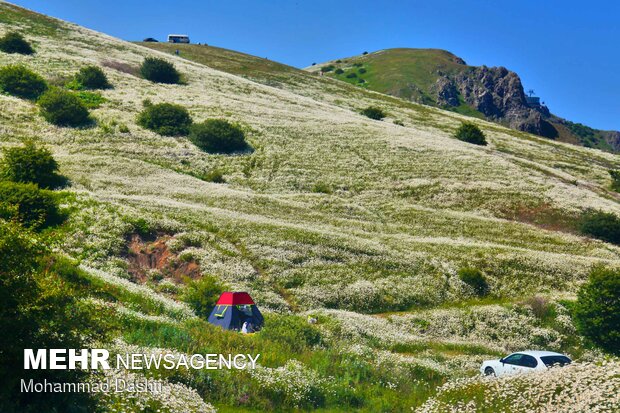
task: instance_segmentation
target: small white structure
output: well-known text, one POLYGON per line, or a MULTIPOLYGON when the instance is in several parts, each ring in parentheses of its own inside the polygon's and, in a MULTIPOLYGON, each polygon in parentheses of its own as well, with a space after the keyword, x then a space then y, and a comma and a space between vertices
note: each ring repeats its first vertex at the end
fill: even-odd
POLYGON ((185 43, 189 44, 190 42, 189 36, 180 34, 169 34, 168 37, 168 42, 173 43, 185 43))

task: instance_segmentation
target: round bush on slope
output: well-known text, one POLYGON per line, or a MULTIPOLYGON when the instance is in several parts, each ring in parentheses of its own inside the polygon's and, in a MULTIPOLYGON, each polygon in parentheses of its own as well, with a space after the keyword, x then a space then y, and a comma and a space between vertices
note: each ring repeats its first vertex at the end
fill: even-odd
POLYGON ((88 66, 80 69, 80 71, 76 74, 75 79, 78 83, 81 86, 85 89, 107 89, 111 87, 106 75, 105 74, 102 69, 96 66, 88 66))
POLYGON ((22 147, 7 148, 4 152, 4 157, 1 170, 3 178, 9 181, 23 183, 33 183, 42 188, 48 189, 52 189, 66 185, 66 179, 58 174, 58 165, 51 153, 46 147, 38 147, 34 142, 28 142, 22 147))
POLYGON ((142 127, 153 131, 161 135, 168 136, 184 136, 188 134, 192 121, 188 111, 183 106, 167 103, 160 103, 162 104, 149 105, 139 114, 137 122, 142 127))
POLYGON ((376 107, 371 107, 364 108, 361 112, 362 115, 366 116, 371 119, 376 120, 381 120, 387 116, 385 112, 381 109, 376 107))
POLYGON ((489 287, 485 277, 484 276, 481 271, 475 268, 462 268, 458 271, 458 275, 461 281, 462 281, 471 287, 478 296, 483 296, 487 294, 489 290, 489 287))
POLYGON ((11 32, 0 38, 0 51, 7 53, 15 53, 27 55, 31 55, 35 52, 31 45, 18 33, 14 32, 11 32))
POLYGON ((597 345, 606 350, 620 356, 620 271, 599 267, 592 270, 588 282, 581 287, 578 294, 578 299, 574 308, 575 323, 578 331, 597 345))
POLYGON ((20 65, 11 65, 0 68, 0 90, 5 92, 11 95, 26 99, 36 99, 47 90, 48 87, 46 82, 42 77, 25 67, 20 65))
POLYGON ((593 210, 587 210, 581 215, 579 222, 579 230, 585 235, 618 245, 620 245, 620 218, 613 213, 608 213, 603 211, 593 210))
POLYGON ((163 59, 147 57, 144 61, 140 69, 141 75, 146 79, 156 83, 175 84, 180 82, 180 73, 175 69, 174 65, 163 59))
POLYGON ((189 137, 190 141, 203 150, 210 153, 231 153, 240 151, 250 148, 245 139, 245 135, 243 131, 240 127, 225 120, 217 119, 211 119, 202 123, 191 126, 189 137))
POLYGON ((41 113, 46 120, 51 123, 60 126, 68 126, 75 127, 85 125, 90 122, 89 113, 87 108, 78 97, 71 93, 58 89, 50 89, 39 98, 38 103, 41 109, 41 113))
POLYGON ((58 209, 58 206, 52 192, 45 190, 41 190, 36 184, 26 183, 5 182, 0 182, 0 218, 22 222, 25 226, 38 229, 43 228, 59 223, 62 219, 58 209))
POLYGON ((466 122, 461 125, 456 131, 454 136, 459 140, 473 144, 484 146, 487 145, 487 142, 484 134, 480 128, 476 125, 472 123, 466 122))

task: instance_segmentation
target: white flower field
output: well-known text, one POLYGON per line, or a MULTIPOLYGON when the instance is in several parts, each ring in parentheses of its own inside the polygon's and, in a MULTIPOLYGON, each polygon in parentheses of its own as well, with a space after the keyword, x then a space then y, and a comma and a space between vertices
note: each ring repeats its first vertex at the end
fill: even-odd
MULTIPOLYGON (((165 379, 165 396, 104 396, 109 411, 147 411, 145 406, 157 406, 159 412, 272 411, 325 407, 324 411, 517 412, 619 411, 620 368, 617 360, 583 348, 566 306, 595 264, 620 267, 620 247, 579 235, 570 225, 580 211, 591 208, 620 214, 619 196, 610 190, 609 169, 620 168, 619 156, 522 133, 480 120, 472 120, 486 133, 489 146, 479 147, 453 139, 452 132, 468 117, 400 100, 313 75, 295 75, 273 87, 70 24, 41 16, 0 1, 0 34, 19 29, 35 47, 36 55, 0 54, 0 66, 21 63, 51 82, 71 77, 82 65, 98 65, 114 87, 100 92, 106 101, 91 112, 96 124, 83 128, 56 127, 46 122, 32 102, 0 93, 0 147, 9 148, 33 138, 51 150, 71 185, 64 190, 63 207, 70 213, 61 230, 66 236, 53 248, 76 263, 94 286, 114 292, 116 299, 81 297, 86 305, 110 307, 122 324, 116 346, 138 345, 144 351, 195 352, 198 341, 225 352, 263 352, 257 370, 175 375, 150 371, 143 375, 165 379), (130 275, 126 258, 127 239, 139 227, 170 236, 167 246, 183 260, 199 262, 201 273, 211 275, 234 290, 249 291, 268 321, 310 315, 318 318, 319 341, 294 353, 265 351, 260 334, 251 338, 204 328, 200 318, 180 297, 185 286, 165 274, 138 284, 130 275), (145 100, 182 104, 196 122, 219 117, 241 124, 254 151, 232 155, 214 155, 202 152, 185 137, 165 137, 139 127, 135 122, 145 100), (492 380, 475 377, 481 361, 531 347, 571 353, 577 362, 569 367, 526 377, 492 380), (137 67, 150 55, 171 61, 183 76, 184 84, 160 85, 114 68, 114 62, 137 67), (489 294, 482 299, 456 275, 463 266, 481 269, 489 283, 489 294), (360 116, 359 110, 373 104, 389 113, 383 122, 360 116), (225 183, 214 183, 203 178, 212 170, 222 171, 225 183), (544 301, 545 315, 537 313, 532 298, 544 301), (243 403, 265 395, 254 411, 243 403)), ((110 376, 142 375, 138 372, 109 372, 110 376)), ((282 337, 293 349, 299 337, 282 337)))

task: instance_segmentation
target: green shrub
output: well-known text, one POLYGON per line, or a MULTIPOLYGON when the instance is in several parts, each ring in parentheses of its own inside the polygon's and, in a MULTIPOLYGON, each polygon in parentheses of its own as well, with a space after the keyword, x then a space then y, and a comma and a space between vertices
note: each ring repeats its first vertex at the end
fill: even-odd
POLYGON ((175 69, 174 65, 163 59, 147 57, 144 61, 140 69, 141 75, 146 79, 156 83, 175 84, 180 82, 180 73, 175 69))
POLYGON ((202 123, 193 125, 191 128, 189 138, 194 144, 203 150, 210 153, 231 153, 248 149, 249 146, 246 141, 244 132, 240 127, 225 120, 219 119, 211 119, 202 123))
POLYGON ((357 74, 353 72, 348 74, 347 73, 346 78, 352 79, 355 78, 357 78, 357 74))
POLYGON ((13 32, 9 32, 0 39, 0 51, 7 53, 15 53, 27 55, 30 55, 34 53, 34 50, 30 44, 19 33, 13 32))
POLYGON ((107 101, 101 94, 96 92, 82 91, 78 91, 73 93, 86 107, 90 109, 94 109, 99 107, 107 101))
POLYGON ((206 275, 199 279, 189 282, 181 297, 182 300, 186 302, 191 306, 198 316, 205 318, 208 318, 222 292, 226 291, 227 287, 219 282, 214 276, 206 275))
POLYGON ((361 54, 366 55, 369 53, 366 51, 365 51, 361 54))
POLYGON ((3 178, 12 182, 37 184, 40 188, 51 189, 63 186, 67 183, 67 179, 58 174, 58 165, 51 153, 47 148, 38 146, 33 142, 26 142, 25 146, 10 148, 4 150, 4 157, 1 168, 3 178))
POLYGON ((464 122, 457 130, 454 136, 458 139, 465 142, 482 146, 487 145, 487 142, 484 134, 480 128, 476 125, 472 123, 464 122))
POLYGON ((9 65, 0 69, 0 90, 12 95, 22 98, 29 99, 36 99, 47 90, 48 87, 46 82, 42 77, 23 66, 19 65, 9 65))
POLYGON ((86 106, 77 96, 72 93, 58 89, 50 89, 39 98, 38 103, 41 109, 42 116, 50 123, 60 126, 69 126, 74 127, 86 125, 91 121, 89 117, 89 112, 86 106))
POLYGON ((322 338, 318 329, 314 326, 308 323, 306 319, 298 316, 286 316, 278 315, 268 317, 265 322, 265 326, 261 330, 261 339, 266 339, 286 343, 293 351, 300 352, 309 347, 320 345, 322 342, 322 338))
POLYGON ((615 244, 620 244, 620 218, 616 215, 612 213, 607 213, 602 211, 588 210, 581 215, 579 226, 580 231, 585 235, 615 244))
POLYGON ((483 296, 487 294, 489 290, 489 287, 486 279, 480 270, 473 268, 465 267, 467 268, 461 268, 458 272, 459 279, 471 287, 478 296, 483 296))
POLYGON ((371 119, 377 120, 381 120, 387 116, 387 114, 380 108, 371 106, 362 110, 360 113, 365 116, 371 119))
POLYGON ((106 335, 101 325, 110 316, 110 311, 101 306, 96 309, 76 299, 77 295, 57 270, 57 263, 63 259, 48 259, 49 249, 39 237, 19 225, 0 221, 0 298, 0 332, 0 347, 2 351, 2 362, 0 366, 0 381, 3 385, 0 389, 0 403, 3 412, 62 412, 95 411, 96 407, 87 393, 49 393, 44 397, 33 397, 32 393, 22 393, 16 390, 21 380, 74 382, 87 380, 89 374, 80 370, 65 370, 23 369, 23 348, 82 348, 94 340, 106 340, 106 335))
POLYGON ((339 68, 335 70, 335 74, 339 75, 344 73, 344 70, 340 68, 339 68))
POLYGON ((75 76, 75 80, 82 88, 87 89, 107 89, 111 87, 106 75, 105 74, 102 69, 96 66, 88 66, 80 69, 80 70, 75 76))
POLYGON ((363 68, 360 68, 358 69, 358 73, 363 74, 364 74, 368 71, 366 69, 362 67, 363 68))
POLYGON ((325 73, 328 72, 333 71, 335 67, 334 65, 327 65, 329 66, 325 66, 321 67, 321 72, 325 73))
POLYGON ((224 175, 222 171, 218 169, 214 169, 210 171, 204 176, 204 180, 209 182, 216 183, 225 183, 224 175))
POLYGON ((36 184, 28 183, 18 183, 6 181, 0 183, 0 218, 8 220, 21 222, 24 226, 36 229, 45 228, 59 223, 63 220, 58 208, 57 202, 51 191, 41 190, 36 184))
POLYGON ((164 136, 184 136, 188 134, 192 121, 189 112, 183 107, 179 105, 166 103, 152 104, 148 106, 139 114, 137 122, 142 127, 153 131, 164 136))
POLYGON ((317 182, 313 185, 312 190, 312 192, 317 193, 332 194, 333 192, 333 188, 328 184, 324 182, 317 182))
POLYGON ((580 288, 577 301, 573 307, 575 323, 578 331, 597 345, 610 352, 620 356, 620 271, 597 267, 592 270, 589 277, 589 281, 580 288))
POLYGON ((611 176, 612 182, 611 189, 617 192, 620 192, 620 170, 609 170, 610 178, 611 176))

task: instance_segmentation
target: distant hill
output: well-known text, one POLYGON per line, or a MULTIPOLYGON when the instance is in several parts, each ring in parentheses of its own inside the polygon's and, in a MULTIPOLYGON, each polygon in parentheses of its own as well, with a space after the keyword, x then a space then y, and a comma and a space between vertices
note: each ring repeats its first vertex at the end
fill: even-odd
POLYGON ((361 87, 409 100, 450 110, 470 116, 474 116, 501 123, 515 129, 566 142, 614 152, 620 150, 620 133, 615 131, 601 131, 557 117, 545 105, 528 105, 519 75, 502 67, 469 66, 460 58, 445 50, 399 48, 383 50, 372 53, 340 59, 309 67, 308 71, 327 75, 361 87))

